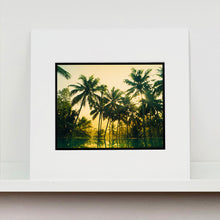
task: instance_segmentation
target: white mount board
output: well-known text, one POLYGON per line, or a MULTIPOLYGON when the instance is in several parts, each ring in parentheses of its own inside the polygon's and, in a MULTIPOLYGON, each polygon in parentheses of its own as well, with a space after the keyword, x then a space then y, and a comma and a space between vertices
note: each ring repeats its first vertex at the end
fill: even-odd
POLYGON ((189 179, 189 80, 188 47, 188 32, 184 29, 136 29, 134 30, 93 30, 59 31, 48 31, 36 30, 32 32, 31 53, 31 142, 30 175, 31 179, 36 179, 55 180, 60 179, 83 180, 115 180, 126 179, 130 180, 161 179, 189 179), (55 151, 55 62, 165 62, 165 101, 166 127, 165 131, 166 135, 166 150, 152 151, 139 150, 119 151, 55 151), (181 118, 175 119, 181 114, 181 118))

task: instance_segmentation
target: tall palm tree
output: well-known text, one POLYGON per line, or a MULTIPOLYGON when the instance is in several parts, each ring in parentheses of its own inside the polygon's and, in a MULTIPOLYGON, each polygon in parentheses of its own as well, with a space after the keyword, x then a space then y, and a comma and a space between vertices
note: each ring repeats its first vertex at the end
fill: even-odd
MULTIPOLYGON (((115 111, 115 120, 117 120, 117 124, 116 135, 117 138, 120 138, 120 133, 121 121, 125 121, 126 114, 126 110, 128 110, 122 105, 118 105, 115 111)), ((121 103, 121 100, 120 101, 121 103)))
POLYGON ((104 109, 103 118, 104 120, 107 119, 107 122, 105 130, 104 137, 105 138, 107 133, 108 125, 110 125, 110 123, 109 123, 111 119, 113 116, 113 114, 111 109, 106 108, 106 105, 104 109))
POLYGON ((105 97, 103 98, 102 96, 98 96, 92 106, 92 110, 90 113, 90 115, 94 116, 92 117, 93 121, 99 114, 98 127, 98 138, 100 137, 101 131, 101 125, 102 127, 101 123, 102 119, 105 106, 106 101, 105 97))
POLYGON ((70 73, 59 66, 57 64, 57 73, 61 75, 67 79, 70 79, 71 78, 71 74, 70 73))
POLYGON ((125 96, 121 98, 121 102, 123 106, 123 110, 124 114, 123 121, 126 125, 126 129, 127 137, 128 139, 128 127, 131 122, 131 120, 130 120, 132 115, 135 110, 135 106, 134 103, 131 102, 132 98, 130 96, 126 95, 125 96))
POLYGON ((163 102, 162 100, 157 98, 155 94, 151 91, 146 91, 144 95, 145 97, 144 101, 147 105, 146 107, 146 111, 152 114, 153 115, 157 114, 163 110, 163 102))
POLYGON ((106 128, 104 138, 106 135, 106 134, 110 119, 113 121, 115 118, 115 114, 117 114, 116 109, 117 111, 117 108, 120 104, 120 100, 122 96, 123 92, 118 89, 114 89, 116 88, 114 87, 109 91, 108 89, 105 94, 106 96, 106 102, 104 114, 103 116, 108 119, 106 128))
POLYGON ((164 82, 163 77, 164 77, 163 74, 163 69, 162 67, 158 69, 157 68, 158 74, 156 75, 160 78, 157 80, 156 80, 153 86, 155 95, 158 96, 160 96, 162 94, 163 90, 163 84, 164 84, 163 80, 164 82))
POLYGON ((90 108, 92 108, 92 106, 94 103, 97 96, 96 92, 98 91, 98 87, 99 79, 94 77, 93 75, 91 76, 87 79, 86 76, 82 75, 79 78, 80 81, 81 79, 81 83, 74 84, 69 86, 74 88, 70 93, 71 96, 77 94, 72 100, 72 106, 73 106, 78 103, 81 102, 77 117, 74 123, 76 125, 78 119, 81 111, 82 107, 86 105, 86 102, 88 102, 90 108))
MULTIPOLYGON (((152 119, 152 116, 158 115, 158 112, 162 111, 163 109, 162 105, 163 107, 162 101, 161 99, 157 99, 155 94, 151 91, 146 91, 144 94, 145 98, 144 101, 144 105, 146 105, 146 112, 144 112, 148 114, 150 118, 150 123, 152 119)), ((152 136, 151 127, 150 125, 149 127, 149 134, 150 138, 152 136)))
POLYGON ((149 73, 153 70, 151 69, 147 69, 144 73, 144 70, 137 70, 134 68, 132 68, 132 71, 130 75, 131 79, 132 80, 126 79, 124 81, 125 83, 131 87, 131 88, 127 90, 127 93, 128 95, 133 94, 133 97, 141 96, 142 113, 143 127, 143 132, 144 138, 146 137, 145 124, 145 106, 143 103, 143 95, 145 92, 146 91, 152 89, 150 88, 149 79, 149 73))
POLYGON ((98 139, 100 136, 102 126, 103 114, 105 102, 106 100, 104 96, 103 98, 105 91, 106 93, 107 87, 108 86, 103 84, 99 86, 98 89, 98 90, 101 94, 99 101, 101 108, 100 107, 99 117, 98 126, 99 124, 98 129, 98 139))
MULTIPOLYGON (((91 116, 92 114, 92 118, 93 120, 97 118, 97 117, 100 113, 102 110, 101 98, 99 97, 97 97, 97 100, 93 103, 92 110, 90 113, 91 116)), ((98 124, 98 139, 99 137, 100 121, 99 119, 98 124)))

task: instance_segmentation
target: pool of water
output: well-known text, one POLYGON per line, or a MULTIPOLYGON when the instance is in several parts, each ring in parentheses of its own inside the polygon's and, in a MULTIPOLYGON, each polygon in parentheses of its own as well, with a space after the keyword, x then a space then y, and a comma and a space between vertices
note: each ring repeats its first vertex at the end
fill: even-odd
POLYGON ((134 139, 115 139, 111 140, 99 139, 93 139, 73 138, 57 138, 57 149, 109 149, 154 149, 163 149, 164 147, 164 142, 162 137, 158 137, 159 138, 134 139))

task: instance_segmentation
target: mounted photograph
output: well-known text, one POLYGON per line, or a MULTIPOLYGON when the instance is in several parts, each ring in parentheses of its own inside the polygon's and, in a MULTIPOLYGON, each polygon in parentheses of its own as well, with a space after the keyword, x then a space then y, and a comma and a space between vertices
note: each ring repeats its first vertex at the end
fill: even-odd
POLYGON ((133 184, 140 191, 143 178, 148 180, 177 179, 188 179, 190 168, 189 148, 190 144, 189 127, 189 66, 188 29, 177 29, 152 28, 148 29, 130 29, 47 31, 40 31, 36 30, 32 33, 31 80, 31 156, 31 179, 67 179, 84 181, 93 180, 98 182, 97 190, 103 185, 103 181, 107 181, 112 190, 112 181, 116 181, 117 190, 124 188, 121 179, 128 180, 128 184, 133 184))
POLYGON ((68 150, 115 149, 165 149, 165 132, 164 109, 164 63, 56 63, 56 150, 68 150))

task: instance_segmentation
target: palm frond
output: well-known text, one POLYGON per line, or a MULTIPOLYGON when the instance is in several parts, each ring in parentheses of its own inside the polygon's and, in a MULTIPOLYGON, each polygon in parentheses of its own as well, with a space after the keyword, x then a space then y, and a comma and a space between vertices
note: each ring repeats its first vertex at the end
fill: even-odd
POLYGON ((151 69, 147 69, 145 72, 145 73, 142 79, 144 81, 148 79, 149 77, 149 73, 153 70, 151 69))
POLYGON ((92 114, 90 115, 94 115, 92 117, 93 120, 96 119, 96 118, 99 114, 99 112, 95 112, 92 114))
POLYGON ((134 86, 133 88, 132 86, 131 88, 127 90, 127 95, 128 95, 132 94, 135 90, 134 86))
POLYGON ((130 80, 126 79, 124 81, 127 85, 131 86, 135 86, 136 84, 136 83, 130 80))
MULTIPOLYGON (((85 93, 84 92, 74 97, 72 101, 72 106, 73 106, 79 102, 80 101, 85 99, 84 96, 85 98, 85 93)), ((83 103, 83 105, 84 105, 84 104, 83 103)))
POLYGON ((87 79, 85 75, 80 75, 78 79, 82 81, 84 86, 85 85, 87 84, 87 79))
POLYGON ((70 73, 59 66, 57 66, 57 73, 61 74, 63 76, 67 79, 70 79, 71 78, 71 74, 70 73))
POLYGON ((80 91, 78 89, 74 89, 70 91, 70 96, 74 95, 78 92, 80 91))

